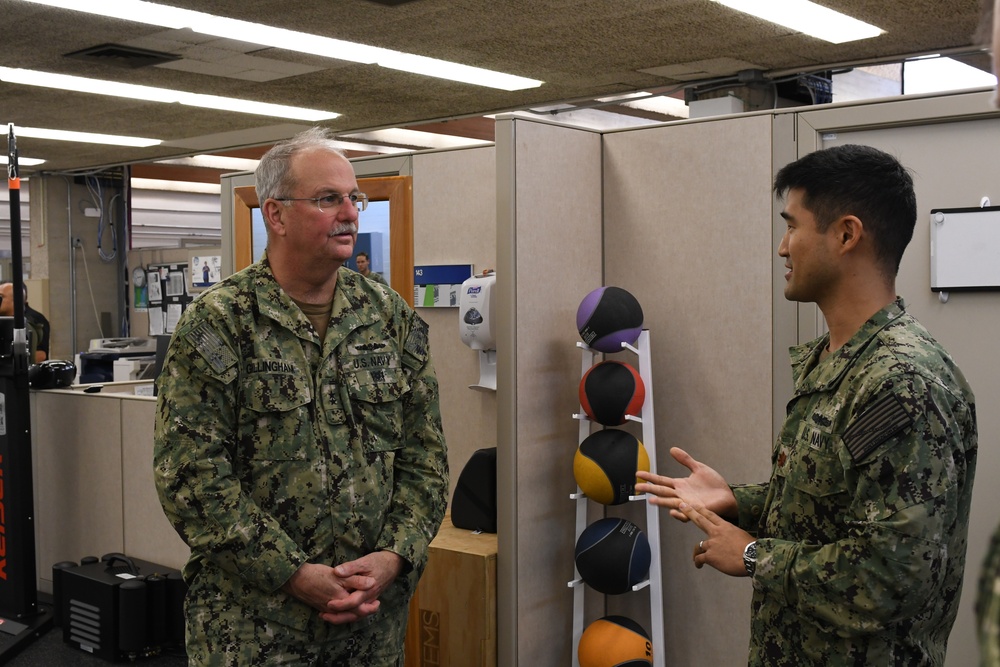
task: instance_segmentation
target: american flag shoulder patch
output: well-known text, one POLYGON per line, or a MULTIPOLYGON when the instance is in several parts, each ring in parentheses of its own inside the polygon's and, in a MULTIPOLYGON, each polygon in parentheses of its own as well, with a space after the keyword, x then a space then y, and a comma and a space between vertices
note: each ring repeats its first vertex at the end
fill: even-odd
POLYGON ((428 325, 421 318, 417 317, 404 344, 404 351, 408 354, 404 354, 403 363, 412 369, 417 370, 425 361, 428 355, 428 325))
POLYGON ((208 324, 203 322, 187 333, 186 337, 189 342, 203 357, 209 364, 214 372, 220 374, 237 363, 237 359, 231 350, 208 324))
POLYGON ((848 428, 844 433, 843 440, 853 460, 857 463, 865 458, 888 439, 911 425, 912 419, 896 394, 889 394, 877 400, 862 413, 848 428))

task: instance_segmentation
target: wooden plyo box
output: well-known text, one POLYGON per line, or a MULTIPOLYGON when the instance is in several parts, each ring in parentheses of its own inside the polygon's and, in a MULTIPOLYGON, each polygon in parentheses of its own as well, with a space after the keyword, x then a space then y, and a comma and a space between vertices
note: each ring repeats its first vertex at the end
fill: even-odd
POLYGON ((493 534, 477 534, 453 526, 447 515, 439 532, 430 545, 428 563, 409 608, 409 617, 405 642, 405 667, 497 667, 496 608, 496 576, 497 536, 493 534))

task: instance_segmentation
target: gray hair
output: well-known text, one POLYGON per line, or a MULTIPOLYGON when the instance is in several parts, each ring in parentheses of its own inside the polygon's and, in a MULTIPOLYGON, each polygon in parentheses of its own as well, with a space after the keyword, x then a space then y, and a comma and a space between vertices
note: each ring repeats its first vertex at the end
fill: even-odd
POLYGON ((298 153, 309 150, 323 150, 348 160, 343 151, 337 148, 333 132, 327 128, 315 127, 304 131, 285 141, 276 144, 262 157, 255 171, 256 192, 261 205, 266 199, 289 196, 296 185, 291 175, 291 159, 298 153))

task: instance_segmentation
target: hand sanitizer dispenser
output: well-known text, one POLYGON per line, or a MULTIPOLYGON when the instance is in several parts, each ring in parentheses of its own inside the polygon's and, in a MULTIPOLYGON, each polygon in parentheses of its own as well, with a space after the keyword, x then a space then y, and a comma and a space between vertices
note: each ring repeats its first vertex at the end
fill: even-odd
POLYGON ((487 274, 470 278, 462 283, 459 300, 459 334, 463 343, 472 349, 480 352, 480 380, 478 384, 470 385, 470 388, 496 390, 496 351, 495 320, 493 314, 493 290, 496 280, 495 273, 489 271, 487 274))

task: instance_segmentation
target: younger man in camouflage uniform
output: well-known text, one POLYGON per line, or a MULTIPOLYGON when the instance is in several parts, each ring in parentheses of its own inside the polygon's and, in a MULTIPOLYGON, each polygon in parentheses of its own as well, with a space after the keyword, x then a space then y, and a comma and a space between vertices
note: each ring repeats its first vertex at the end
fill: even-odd
POLYGON ((388 284, 381 273, 370 271, 370 260, 368 254, 364 252, 359 252, 356 257, 356 262, 358 269, 358 273, 367 278, 388 286, 388 284))
POLYGON ((192 303, 179 322, 159 380, 155 443, 155 480, 164 511, 193 552, 184 572, 190 590, 186 601, 188 657, 191 665, 349 665, 353 667, 401 666, 408 603, 426 561, 428 545, 443 519, 448 486, 447 460, 438 404, 438 387, 428 351, 426 324, 395 292, 339 267, 352 256, 360 207, 366 203, 349 162, 332 146, 324 130, 307 131, 267 152, 257 169, 257 190, 269 237, 264 259, 212 287, 192 303))
POLYGON ((778 251, 786 260, 786 299, 817 303, 829 326, 829 333, 791 350, 795 392, 787 407, 787 418, 772 451, 772 476, 766 485, 731 486, 716 472, 675 447, 670 453, 692 473, 684 479, 639 473, 647 482, 635 490, 655 494, 650 502, 667 507, 675 518, 692 521, 707 534, 693 552, 697 568, 707 564, 729 575, 753 577, 750 666, 943 665, 948 636, 956 616, 965 563, 969 513, 977 452, 974 395, 951 358, 910 314, 895 293, 895 275, 916 221, 916 201, 910 176, 894 158, 873 148, 849 145, 815 152, 779 171, 774 190, 785 199, 786 232, 778 251))

